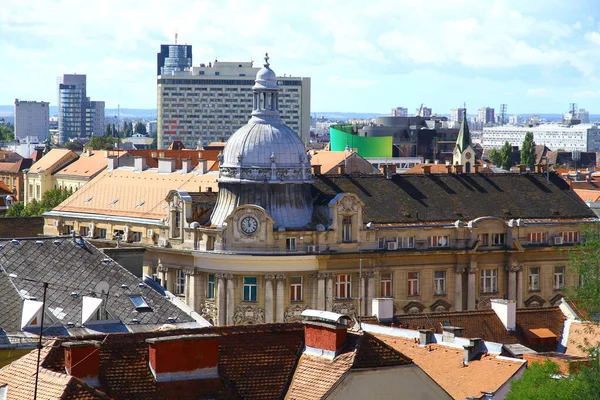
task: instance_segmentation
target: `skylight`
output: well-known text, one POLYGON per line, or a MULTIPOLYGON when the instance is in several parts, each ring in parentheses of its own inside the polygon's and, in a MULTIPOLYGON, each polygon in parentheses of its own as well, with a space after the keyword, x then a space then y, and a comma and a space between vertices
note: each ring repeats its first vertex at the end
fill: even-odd
POLYGON ((137 203, 137 207, 139 207, 145 204, 145 201, 141 201, 138 205, 137 203))
POLYGON ((113 205, 117 203, 118 201, 118 199, 113 200, 110 204, 111 205, 113 205))
POLYGON ((86 199, 85 202, 86 203, 90 202, 91 201, 93 197, 90 197, 86 199))
POLYGON ((134 295, 129 297, 131 301, 135 307, 137 311, 142 312, 147 312, 152 311, 151 307, 149 306, 143 297, 144 296, 138 295, 134 295))

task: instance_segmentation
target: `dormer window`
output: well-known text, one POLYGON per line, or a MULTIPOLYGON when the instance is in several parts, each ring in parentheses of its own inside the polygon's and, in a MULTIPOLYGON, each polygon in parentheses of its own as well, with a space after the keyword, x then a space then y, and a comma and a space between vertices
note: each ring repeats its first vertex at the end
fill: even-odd
POLYGON ((133 304, 138 312, 151 312, 152 308, 148 305, 143 296, 139 295, 133 295, 135 296, 130 296, 130 299, 133 304))
POLYGON ((352 242, 352 217, 344 217, 342 223, 342 241, 345 242, 352 242))

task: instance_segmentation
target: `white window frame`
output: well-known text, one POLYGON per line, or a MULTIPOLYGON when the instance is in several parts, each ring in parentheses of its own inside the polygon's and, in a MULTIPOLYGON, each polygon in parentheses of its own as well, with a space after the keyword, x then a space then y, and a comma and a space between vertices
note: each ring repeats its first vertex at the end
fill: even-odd
POLYGON ((420 277, 419 272, 408 272, 407 279, 407 292, 408 296, 419 296, 420 294, 420 284, 419 280, 420 277))
POLYGON ((449 247, 450 245, 449 239, 449 235, 432 235, 434 236, 430 236, 430 247, 437 247, 442 248, 449 247))
POLYGON ((492 235, 491 242, 490 242, 492 246, 498 246, 505 245, 506 243, 506 233, 493 233, 492 235))
POLYGON ((243 279, 243 291, 242 293, 244 302, 256 302, 258 297, 258 278, 254 276, 244 276, 243 279), (253 278, 256 283, 247 283, 245 280, 253 278), (246 288, 248 288, 248 295, 247 297, 245 296, 246 292, 246 288), (254 297, 253 295, 254 292, 254 297))
POLYGON ((564 266, 555 266, 554 269, 553 278, 553 282, 554 290, 562 290, 565 286, 565 270, 566 270, 564 266))
POLYGON ((215 297, 215 284, 216 278, 214 274, 208 274, 207 277, 207 286, 206 291, 207 289, 206 295, 207 299, 214 299, 215 297), (212 282, 211 279, 211 275, 212 277, 212 282))
POLYGON ((540 289, 540 271, 541 271, 540 267, 530 267, 528 273, 528 281, 529 291, 539 291, 540 289))
POLYGON ((301 276, 292 276, 290 279, 290 301, 295 302, 299 302, 303 301, 303 277, 301 276), (300 281, 299 283, 294 283, 294 278, 298 279, 299 277, 300 281))
POLYGON ((386 242, 385 237, 379 237, 377 240, 377 249, 385 249, 386 247, 386 242))
POLYGON ((342 218, 342 242, 352 242, 352 217, 347 216, 342 218))
POLYGON ((488 246, 489 244, 489 234, 487 233, 481 233, 483 234, 478 234, 477 237, 480 242, 480 246, 488 246))
POLYGON ((89 227, 85 226, 80 226, 79 231, 80 236, 85 237, 87 237, 89 234, 89 227))
POLYGON ((290 237, 286 238, 286 251, 292 251, 290 252, 296 251, 296 238, 294 237, 290 237))
POLYGON ((177 269, 175 275, 175 282, 174 289, 175 293, 173 294, 181 295, 185 295, 185 289, 186 277, 185 272, 181 269, 177 269))
POLYGON ((480 271, 481 287, 481 293, 494 293, 498 292, 498 269, 485 269, 480 271))
POLYGON ((389 272, 382 272, 380 278, 380 289, 381 293, 380 296, 383 297, 393 297, 393 273, 389 272))
POLYGON ((546 232, 531 232, 527 234, 527 236, 528 242, 532 244, 544 244, 548 242, 548 233, 546 232))
POLYGON ((415 248, 415 237, 413 236, 403 236, 397 238, 397 243, 399 248, 415 248))
POLYGON ((560 237, 561 235, 563 239, 563 243, 578 243, 580 240, 580 233, 577 231, 568 231, 564 232, 561 232, 560 237))
POLYGON ((348 274, 337 274, 335 279, 336 289, 336 299, 351 299, 351 276, 348 274), (344 288, 346 296, 342 297, 342 289, 344 288))
POLYGON ((98 238, 106 239, 107 230, 106 228, 98 228, 98 238))
POLYGON ((446 271, 434 271, 434 294, 437 295, 445 295, 446 293, 446 271), (442 274, 442 277, 435 276, 438 274, 442 274))
POLYGON ((142 232, 138 231, 133 231, 132 234, 132 242, 141 242, 142 240, 142 232))

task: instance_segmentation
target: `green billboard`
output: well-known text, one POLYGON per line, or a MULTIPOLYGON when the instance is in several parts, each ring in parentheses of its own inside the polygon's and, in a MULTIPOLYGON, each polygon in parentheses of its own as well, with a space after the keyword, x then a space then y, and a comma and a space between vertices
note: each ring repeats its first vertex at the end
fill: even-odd
POLYGON ((330 151, 344 151, 347 145, 352 149, 356 149, 359 155, 366 158, 373 157, 392 157, 393 136, 375 137, 362 137, 352 133, 353 125, 332 125, 330 128, 330 151))

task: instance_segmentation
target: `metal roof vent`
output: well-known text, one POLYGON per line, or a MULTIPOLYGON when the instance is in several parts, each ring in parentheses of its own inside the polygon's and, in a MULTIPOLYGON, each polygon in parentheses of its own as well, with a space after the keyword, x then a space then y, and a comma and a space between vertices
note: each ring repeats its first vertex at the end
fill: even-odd
POLYGON ((142 288, 146 288, 146 285, 142 282, 141 281, 138 285, 138 287, 142 288))
POLYGON ((139 319, 134 318, 134 319, 131 320, 131 323, 134 324, 140 324, 140 323, 139 319))
POLYGON ((40 240, 39 240, 35 242, 37 244, 35 245, 42 246, 44 245, 44 242, 40 240))
POLYGON ((128 290, 129 288, 130 287, 126 284, 122 284, 121 287, 123 289, 128 290))
POLYGON ((62 244, 60 240, 55 240, 54 239, 53 244, 57 245, 57 246, 62 244))
POLYGON ((14 239, 10 241, 12 242, 11 243, 14 245, 20 245, 20 241, 15 239, 14 239))
POLYGON ((70 294, 73 299, 75 299, 79 297, 79 294, 76 292, 71 292, 71 294, 70 294))
POLYGON ((167 321, 170 323, 175 323, 177 319, 177 317, 168 317, 167 321))
POLYGON ((109 258, 105 258, 102 260, 105 264, 109 264, 111 261, 111 259, 109 258))

